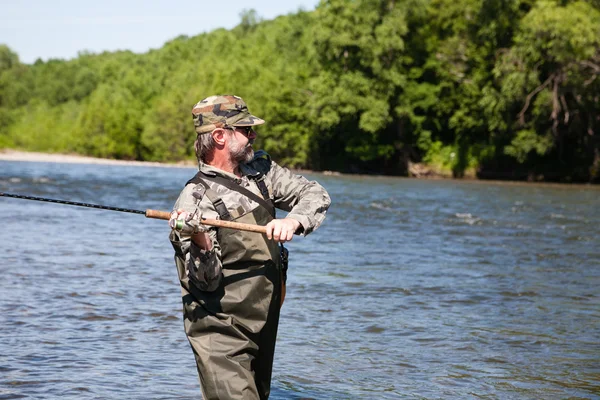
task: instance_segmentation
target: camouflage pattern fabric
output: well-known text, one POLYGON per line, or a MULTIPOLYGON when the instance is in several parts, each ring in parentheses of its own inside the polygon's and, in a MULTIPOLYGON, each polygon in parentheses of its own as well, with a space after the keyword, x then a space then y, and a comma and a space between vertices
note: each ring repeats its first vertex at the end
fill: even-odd
MULTIPOLYGON (((241 178, 203 163, 199 163, 199 169, 206 174, 221 176, 232 180, 245 188, 262 197, 255 179, 262 174, 272 200, 277 208, 289 212, 287 217, 297 220, 301 226, 299 234, 307 235, 317 229, 324 220, 331 200, 324 188, 315 181, 308 181, 305 177, 297 175, 273 162, 265 151, 257 151, 253 160, 249 164, 240 164, 241 178)), ((200 251, 191 241, 189 234, 174 232, 175 238, 183 247, 187 272, 195 282, 203 291, 215 287, 215 282, 218 278, 221 266, 220 244, 217 239, 217 228, 210 228, 209 232, 214 248, 209 252, 200 251)), ((223 201, 233 219, 249 213, 259 207, 258 203, 240 193, 208 180, 208 185, 223 201)), ((182 209, 191 214, 196 213, 199 208, 204 218, 219 219, 219 215, 207 195, 199 200, 192 194, 199 189, 204 190, 203 186, 190 184, 185 187, 173 209, 182 209)))
POLYGON ((263 124, 265 121, 249 113, 246 103, 241 98, 233 95, 218 95, 209 97, 198 102, 192 109, 192 113, 195 129, 198 134, 208 133, 217 128, 223 128, 227 126, 251 126, 263 124))

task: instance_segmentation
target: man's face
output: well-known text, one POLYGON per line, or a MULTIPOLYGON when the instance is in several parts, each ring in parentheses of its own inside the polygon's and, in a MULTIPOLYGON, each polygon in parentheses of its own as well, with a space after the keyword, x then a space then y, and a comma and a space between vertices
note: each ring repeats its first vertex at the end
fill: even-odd
POLYGON ((252 146, 256 137, 256 134, 253 130, 245 128, 232 128, 229 130, 230 138, 228 144, 228 148, 230 153, 231 159, 239 163, 248 163, 254 158, 254 152, 252 146))

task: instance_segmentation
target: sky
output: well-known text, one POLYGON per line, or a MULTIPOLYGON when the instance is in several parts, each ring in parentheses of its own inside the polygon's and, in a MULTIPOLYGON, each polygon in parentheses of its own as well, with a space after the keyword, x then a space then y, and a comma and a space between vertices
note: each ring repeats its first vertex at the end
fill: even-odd
POLYGON ((224 1, 136 0, 104 0, 95 2, 82 0, 0 0, 0 44, 7 44, 12 51, 17 53, 22 63, 33 63, 39 58, 45 61, 51 58, 69 59, 77 57, 79 51, 88 51, 94 53, 105 51, 130 50, 139 53, 162 47, 164 43, 180 35, 192 36, 220 28, 230 29, 239 24, 242 10, 254 9, 260 18, 267 20, 303 9, 307 11, 314 10, 319 0, 228 0, 224 1))

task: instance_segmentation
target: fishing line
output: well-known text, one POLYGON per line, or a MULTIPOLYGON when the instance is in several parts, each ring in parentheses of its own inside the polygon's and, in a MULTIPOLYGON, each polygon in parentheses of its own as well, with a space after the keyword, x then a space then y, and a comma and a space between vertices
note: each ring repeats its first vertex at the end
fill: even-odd
POLYGON ((21 199, 39 201, 61 204, 77 206, 91 208, 114 211, 146 215, 146 211, 131 209, 117 207, 113 207, 101 205, 86 203, 54 199, 39 197, 22 195, 6 193, 0 192, 0 196, 21 199))

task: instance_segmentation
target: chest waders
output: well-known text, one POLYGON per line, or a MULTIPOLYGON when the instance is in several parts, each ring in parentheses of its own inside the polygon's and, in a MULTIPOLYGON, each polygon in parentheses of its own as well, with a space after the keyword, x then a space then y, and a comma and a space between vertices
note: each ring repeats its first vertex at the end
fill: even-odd
MULTIPOLYGON (((214 292, 201 291, 188 281, 182 288, 184 308, 184 324, 187 336, 194 352, 201 383, 204 399, 265 399, 269 396, 272 369, 282 293, 283 274, 278 243, 267 239, 265 235, 223 228, 218 228, 217 238, 221 248, 223 280, 214 292)), ((271 211, 260 205, 253 210, 230 220, 246 223, 265 225, 273 219, 271 211)), ((177 261, 180 278, 185 277, 185 267, 181 259, 177 261)), ((219 199, 208 197, 216 207, 219 199)), ((197 176, 189 182, 196 184, 197 176)), ((213 180, 203 175, 202 179, 213 180)))

